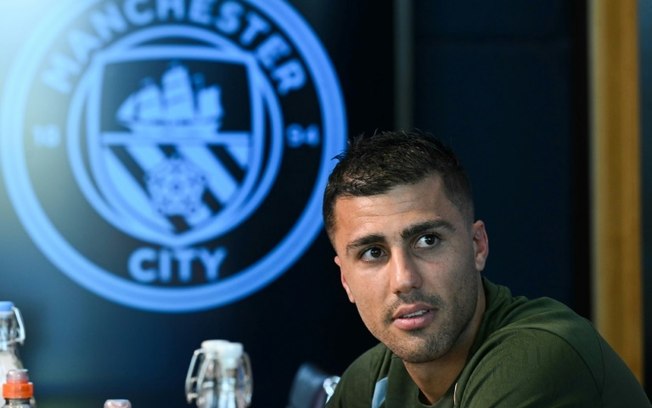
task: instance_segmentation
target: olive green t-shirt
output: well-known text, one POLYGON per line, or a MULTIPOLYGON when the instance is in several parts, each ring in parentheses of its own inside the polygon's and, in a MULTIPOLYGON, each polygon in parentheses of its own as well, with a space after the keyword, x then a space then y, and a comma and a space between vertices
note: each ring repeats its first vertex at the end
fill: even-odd
POLYGON ((445 396, 433 405, 420 403, 420 392, 409 376, 401 360, 381 343, 360 356, 344 373, 327 405, 328 408, 401 408, 424 407, 447 408, 453 407, 476 408, 563 407, 584 408, 636 408, 651 407, 648 397, 629 369, 587 320, 579 316, 563 304, 548 298, 529 300, 523 297, 513 297, 506 287, 496 285, 484 279, 487 308, 466 365, 445 396))

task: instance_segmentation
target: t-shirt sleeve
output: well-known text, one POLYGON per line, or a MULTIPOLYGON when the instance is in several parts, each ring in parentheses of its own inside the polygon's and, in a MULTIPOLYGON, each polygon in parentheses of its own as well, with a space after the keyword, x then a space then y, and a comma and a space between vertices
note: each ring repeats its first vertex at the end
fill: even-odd
POLYGON ((600 406, 599 387, 590 369, 574 348, 558 335, 539 329, 507 331, 490 339, 473 357, 470 363, 475 365, 462 387, 456 394, 461 403, 459 406, 467 408, 516 408, 523 407, 534 408, 555 407, 592 408, 600 406))

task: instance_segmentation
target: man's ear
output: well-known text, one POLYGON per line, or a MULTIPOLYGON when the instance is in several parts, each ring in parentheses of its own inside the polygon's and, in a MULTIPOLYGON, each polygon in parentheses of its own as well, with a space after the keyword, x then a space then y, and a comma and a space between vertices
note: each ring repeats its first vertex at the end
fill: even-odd
POLYGON ((346 280, 343 270, 341 261, 338 256, 334 256, 334 261, 338 266, 340 270, 340 275, 341 283, 351 303, 355 303, 355 301, 351 291, 346 280))
POLYGON ((488 256, 489 252, 489 246, 488 237, 485 226, 483 221, 477 221, 472 225, 475 265, 477 270, 481 271, 485 268, 486 260, 488 256))

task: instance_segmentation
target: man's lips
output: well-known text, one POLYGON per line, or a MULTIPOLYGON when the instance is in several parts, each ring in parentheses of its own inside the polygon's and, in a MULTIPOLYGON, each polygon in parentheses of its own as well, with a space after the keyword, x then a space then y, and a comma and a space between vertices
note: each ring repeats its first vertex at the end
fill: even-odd
POLYGON ((435 308, 429 305, 419 303, 421 304, 404 305, 400 306, 393 314, 392 319, 394 320, 398 319, 405 318, 415 317, 415 315, 423 314, 425 312, 431 311, 435 308))
POLYGON ((416 330, 427 326, 434 320, 435 314, 435 310, 432 306, 424 304, 417 304, 415 305, 405 305, 398 308, 394 313, 392 317, 393 324, 398 328, 402 330, 416 330))

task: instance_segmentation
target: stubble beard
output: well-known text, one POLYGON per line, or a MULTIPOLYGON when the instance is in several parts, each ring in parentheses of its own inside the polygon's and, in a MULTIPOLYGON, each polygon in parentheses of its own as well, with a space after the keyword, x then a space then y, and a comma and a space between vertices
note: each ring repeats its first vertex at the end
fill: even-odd
MULTIPOLYGON (((449 352, 458 342, 461 335, 469 326, 474 314, 477 304, 477 296, 471 296, 469 293, 456 297, 453 305, 446 305, 438 295, 427 296, 422 294, 412 294, 402 297, 398 304, 406 303, 425 302, 435 307, 434 313, 440 314, 444 319, 435 327, 430 327, 405 333, 399 337, 389 333, 385 336, 376 336, 382 342, 397 356, 407 363, 417 364, 437 360, 449 352)), ((388 317, 385 322, 389 324, 385 327, 390 327, 392 319, 388 317)), ((395 310, 394 306, 389 310, 395 310)))

